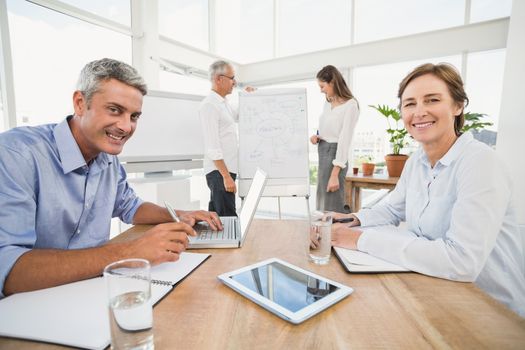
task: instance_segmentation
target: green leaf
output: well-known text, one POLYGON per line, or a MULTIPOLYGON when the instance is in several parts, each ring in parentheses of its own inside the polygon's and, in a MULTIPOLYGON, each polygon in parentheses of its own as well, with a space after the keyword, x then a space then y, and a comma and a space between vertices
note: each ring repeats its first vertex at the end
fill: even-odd
POLYGON ((493 125, 493 123, 491 122, 485 122, 479 121, 482 119, 486 117, 487 117, 487 115, 482 113, 466 112, 468 113, 464 113, 464 120, 465 120, 463 128, 461 130, 463 133, 470 130, 474 130, 479 131, 485 128, 485 127, 493 125))
POLYGON ((372 108, 379 112, 383 116, 387 119, 388 127, 386 130, 390 137, 389 143, 390 142, 393 150, 393 154, 399 154, 402 148, 408 144, 405 140, 407 132, 402 123, 401 119, 402 119, 399 111, 397 108, 393 108, 387 105, 368 105, 372 108))

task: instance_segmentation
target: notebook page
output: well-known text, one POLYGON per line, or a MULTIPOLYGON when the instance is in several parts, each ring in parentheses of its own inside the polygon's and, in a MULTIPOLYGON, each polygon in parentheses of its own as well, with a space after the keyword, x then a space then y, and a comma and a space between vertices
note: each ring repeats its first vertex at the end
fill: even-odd
POLYGON ((405 268, 391 263, 386 261, 363 252, 337 247, 333 247, 336 251, 344 260, 345 264, 350 271, 355 272, 374 272, 409 271, 409 270, 405 268))
MULTIPOLYGON (((91 279, 72 283, 56 287, 30 292, 16 294, 0 300, 0 335, 3 336, 28 339, 91 349, 104 349, 110 342, 109 318, 106 286, 103 276, 91 279)), ((178 262, 166 263, 151 268, 152 278, 170 280, 175 284, 186 276, 203 262, 210 254, 182 253, 178 262)), ((154 304, 172 289, 172 286, 152 284, 152 300, 154 304)))

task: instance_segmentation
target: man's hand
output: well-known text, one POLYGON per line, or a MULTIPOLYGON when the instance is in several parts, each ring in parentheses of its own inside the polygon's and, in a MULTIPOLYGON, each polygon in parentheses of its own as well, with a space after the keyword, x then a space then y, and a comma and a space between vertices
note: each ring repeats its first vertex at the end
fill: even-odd
POLYGON ((320 140, 319 135, 312 135, 310 138, 310 142, 314 145, 316 145, 319 141, 320 140))
POLYGON ((207 222, 211 230, 215 231, 219 231, 223 230, 223 226, 218 215, 214 212, 205 211, 201 210, 195 211, 179 211, 179 216, 180 220, 186 223, 191 226, 193 226, 198 222, 204 221, 207 222))
POLYGON ((236 185, 234 180, 233 179, 229 174, 228 176, 224 177, 224 186, 227 192, 231 192, 236 193, 237 191, 236 185))
POLYGON ((332 225, 332 233, 331 238, 332 242, 332 246, 335 246, 350 249, 357 250, 357 243, 362 233, 362 231, 358 229, 351 228, 346 224, 341 224, 337 223, 332 225))
POLYGON ((187 224, 182 222, 180 223, 166 223, 157 225, 144 233, 141 237, 130 242, 128 246, 128 251, 124 252, 126 256, 147 259, 153 266, 164 262, 172 261, 176 261, 180 258, 180 253, 186 249, 188 244, 188 235, 195 236, 195 231, 187 224))

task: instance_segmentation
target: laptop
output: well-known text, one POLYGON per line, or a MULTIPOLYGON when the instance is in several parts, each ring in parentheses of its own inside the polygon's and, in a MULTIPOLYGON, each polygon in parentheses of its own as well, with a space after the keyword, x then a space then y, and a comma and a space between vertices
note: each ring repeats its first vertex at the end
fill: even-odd
MULTIPOLYGON (((188 236, 189 240, 188 249, 215 248, 237 248, 242 246, 246 237, 267 180, 267 174, 262 170, 258 168, 257 169, 246 197, 243 202, 239 217, 231 216, 220 216, 223 227, 223 231, 212 231, 206 222, 200 222, 193 226, 198 236, 188 236)), ((174 213, 173 209, 166 202, 166 206, 169 211, 174 213)))

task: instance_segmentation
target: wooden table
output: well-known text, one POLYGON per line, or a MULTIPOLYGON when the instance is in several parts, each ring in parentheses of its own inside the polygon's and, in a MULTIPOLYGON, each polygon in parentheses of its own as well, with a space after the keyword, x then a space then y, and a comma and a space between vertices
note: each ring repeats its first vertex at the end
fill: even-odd
MULTIPOLYGON (((371 349, 523 349, 525 345, 525 321, 477 288, 474 284, 454 282, 413 273, 385 274, 347 274, 334 256, 327 266, 316 266, 306 260, 306 222, 300 221, 255 220, 245 243, 241 249, 219 249, 201 250, 213 254, 208 260, 184 280, 154 308, 154 332, 156 349, 371 349), (276 257, 354 288, 354 293, 337 304, 299 325, 292 325, 246 299, 217 280, 216 275, 271 257, 276 257)), ((0 338, 0 349, 64 349, 56 345, 5 338, 0 338)), ((116 239, 130 239, 145 230, 146 226, 136 226, 116 239)))
POLYGON ((346 202, 350 207, 350 212, 357 212, 361 207, 361 188, 374 189, 387 189, 390 191, 394 189, 399 179, 398 177, 393 177, 377 175, 368 176, 358 175, 354 175, 345 177, 345 196, 346 202))

